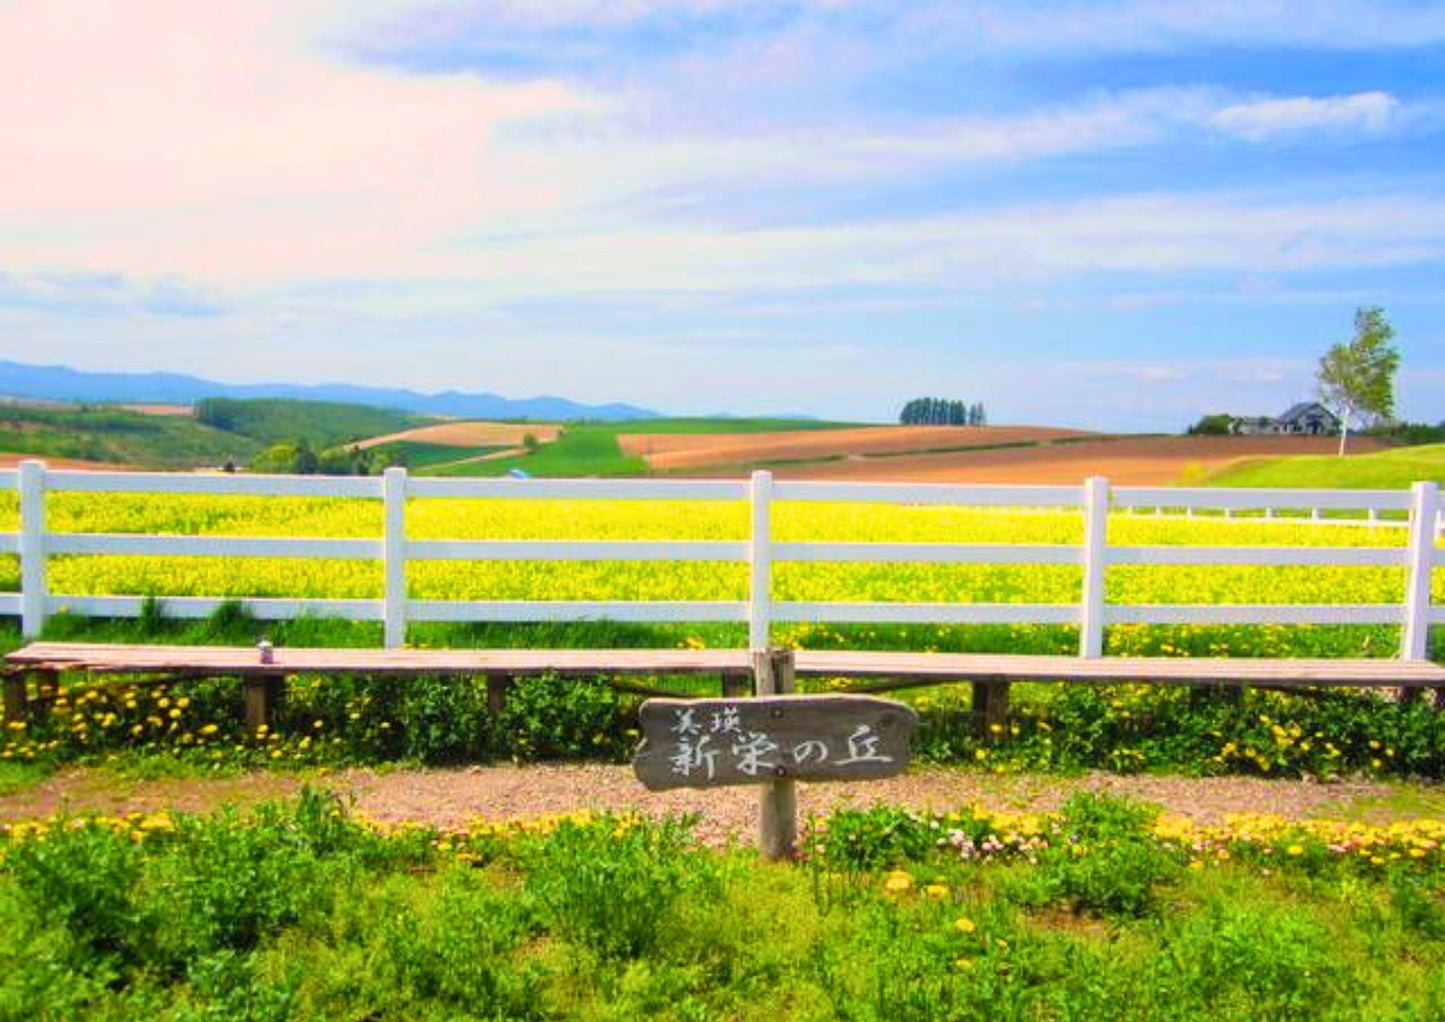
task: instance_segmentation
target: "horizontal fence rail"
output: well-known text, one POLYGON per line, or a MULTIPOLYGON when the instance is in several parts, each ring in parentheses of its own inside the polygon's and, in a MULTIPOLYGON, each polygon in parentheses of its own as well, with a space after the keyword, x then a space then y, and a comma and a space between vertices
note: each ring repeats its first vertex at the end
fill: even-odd
MULTIPOLYGON (((260 620, 278 620, 313 614, 384 623, 386 646, 403 645, 408 622, 583 622, 746 622, 751 649, 766 648, 773 622, 1078 625, 1081 656, 1100 656, 1104 627, 1117 624, 1352 624, 1401 626, 1401 657, 1424 658, 1430 626, 1445 624, 1445 607, 1431 605, 1431 574, 1445 559, 1436 543, 1443 509, 1435 483, 1419 482, 1409 490, 1295 490, 1117 487, 1098 477, 1077 486, 1006 486, 775 481, 762 471, 746 481, 412 478, 396 467, 377 478, 204 475, 49 470, 37 460, 11 470, 0 470, 0 486, 19 491, 20 529, 0 536, 0 554, 20 557, 20 592, 0 595, 0 615, 20 616, 26 636, 38 635, 48 617, 58 613, 131 618, 144 612, 146 597, 53 594, 48 589, 47 559, 59 555, 117 555, 356 560, 382 563, 385 589, 380 599, 246 598, 243 604, 260 620), (750 536, 741 540, 618 540, 408 539, 407 502, 434 498, 746 502, 750 536), (46 525, 47 496, 62 493, 251 496, 371 499, 383 504, 383 535, 374 538, 276 537, 50 532, 46 525), (675 601, 581 600, 439 600, 410 598, 405 575, 408 563, 459 562, 714 562, 748 566, 747 599, 675 601), (1082 595, 1077 603, 826 602, 773 599, 773 573, 777 563, 1056 565, 1082 568, 1082 595), (1406 574, 1406 595, 1400 604, 1118 604, 1105 602, 1104 583, 1108 568, 1139 565, 1235 565, 1399 568, 1406 574), (826 502, 1078 511, 1084 535, 1079 544, 773 541, 772 522, 775 502, 826 502), (1161 512, 1166 509, 1298 521, 1409 528, 1406 546, 1133 546, 1107 543, 1109 513, 1161 512), (1364 517, 1321 518, 1325 511, 1364 517)), ((168 617, 206 618, 229 599, 161 594, 168 617)))

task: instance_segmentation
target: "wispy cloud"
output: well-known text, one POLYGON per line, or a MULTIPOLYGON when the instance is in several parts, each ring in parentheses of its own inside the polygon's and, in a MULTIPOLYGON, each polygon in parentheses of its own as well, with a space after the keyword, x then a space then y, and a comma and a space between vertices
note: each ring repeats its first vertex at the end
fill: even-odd
POLYGON ((1223 132, 1256 142, 1280 135, 1294 135, 1302 132, 1322 130, 1338 133, 1383 131, 1397 123, 1402 109, 1400 101, 1386 92, 1372 91, 1341 96, 1272 98, 1230 105, 1210 116, 1209 123, 1223 132))

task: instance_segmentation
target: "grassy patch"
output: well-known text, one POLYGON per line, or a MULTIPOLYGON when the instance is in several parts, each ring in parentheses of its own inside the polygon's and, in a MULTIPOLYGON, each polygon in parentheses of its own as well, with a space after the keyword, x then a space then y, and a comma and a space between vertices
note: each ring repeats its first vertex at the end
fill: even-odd
POLYGON ((1445 444, 1408 447, 1342 458, 1331 456, 1298 456, 1255 460, 1223 469, 1207 478, 1207 485, 1235 487, 1298 488, 1402 489, 1417 481, 1433 481, 1445 485, 1445 444))
POLYGON ((261 447, 255 439, 218 429, 185 416, 150 416, 122 409, 91 406, 48 408, 8 405, 0 409, 0 450, 31 455, 40 458, 69 458, 161 469, 175 469, 220 465, 230 458, 245 464, 261 447))
MULTIPOLYGON (((518 824, 481 823, 452 832, 367 826, 325 794, 306 792, 290 802, 199 816, 164 814, 11 828, 0 842, 0 1012, 13 1017, 670 1019, 742 1018, 888 1020, 1088 1018, 1275 1019, 1429 1018, 1445 1009, 1445 944, 1438 858, 1408 866, 1315 870, 1304 856, 1243 854, 1201 868, 1126 802, 1078 801, 1056 817, 1029 819, 956 814, 942 819, 946 838, 884 865, 839 863, 815 846, 801 864, 758 867, 749 851, 704 851, 690 842, 686 822, 583 816, 518 824), (978 836, 977 848, 1000 849, 964 856, 955 833, 978 836), (1156 856, 1148 868, 1117 864, 1134 853, 1156 856), (1029 828, 1027 841, 1007 834, 1005 826, 1029 828)), ((899 827, 941 822, 903 817, 899 827)), ((842 834, 849 814, 828 821, 842 834)))
POLYGON ((29 763, 9 761, 0 761, 0 796, 9 796, 29 790, 42 782, 53 774, 54 770, 52 765, 44 763, 29 763))

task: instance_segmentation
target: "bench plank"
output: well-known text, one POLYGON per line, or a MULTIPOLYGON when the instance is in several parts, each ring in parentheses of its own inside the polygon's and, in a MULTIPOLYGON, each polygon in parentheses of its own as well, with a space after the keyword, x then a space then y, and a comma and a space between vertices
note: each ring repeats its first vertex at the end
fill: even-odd
MULTIPOLYGON (((610 649, 452 649, 276 648, 272 664, 261 664, 258 651, 251 647, 99 644, 36 642, 6 656, 10 666, 40 670, 79 670, 97 673, 155 673, 211 671, 228 674, 266 676, 308 672, 407 675, 474 673, 509 675, 550 672, 565 675, 622 674, 747 674, 751 667, 747 650, 610 649)), ((1396 687, 1445 686, 1445 667, 1427 660, 1101 657, 802 650, 794 655, 798 675, 950 681, 1100 681, 1261 683, 1275 685, 1336 685, 1396 687)))
POLYGON ((98 673, 192 673, 209 671, 239 676, 281 676, 300 673, 348 673, 407 676, 472 673, 506 675, 553 673, 570 676, 605 674, 714 674, 749 671, 749 658, 746 650, 667 650, 647 649, 597 650, 460 650, 398 650, 276 647, 272 662, 264 665, 254 647, 86 644, 41 642, 31 644, 5 657, 10 665, 42 670, 71 670, 98 673))
POLYGON ((1390 687, 1445 686, 1445 667, 1426 660, 1361 659, 1153 658, 923 653, 850 651, 798 651, 795 668, 798 675, 931 681, 1067 681, 1090 682, 1116 681, 1204 683, 1259 683, 1272 685, 1390 687))

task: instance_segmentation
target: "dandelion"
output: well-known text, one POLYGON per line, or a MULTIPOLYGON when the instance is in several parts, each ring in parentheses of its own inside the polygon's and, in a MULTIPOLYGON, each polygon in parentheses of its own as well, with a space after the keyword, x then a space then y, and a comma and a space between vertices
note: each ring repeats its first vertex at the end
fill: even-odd
POLYGON ((914 885, 914 877, 905 871, 897 870, 887 874, 883 886, 884 891, 888 893, 903 893, 912 889, 914 885))
POLYGON ((965 935, 972 935, 976 930, 976 924, 969 917, 960 917, 955 920, 954 927, 961 933, 965 935))

